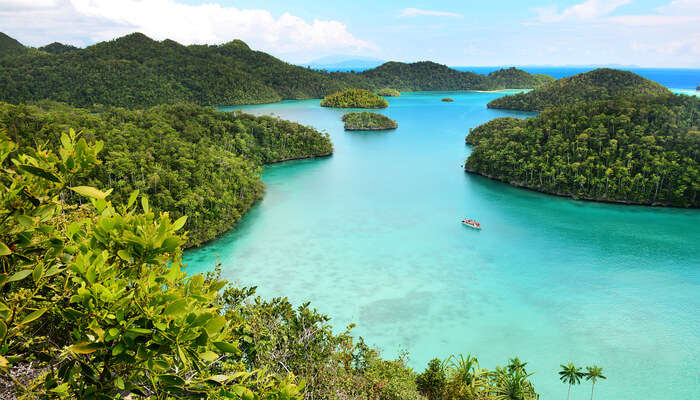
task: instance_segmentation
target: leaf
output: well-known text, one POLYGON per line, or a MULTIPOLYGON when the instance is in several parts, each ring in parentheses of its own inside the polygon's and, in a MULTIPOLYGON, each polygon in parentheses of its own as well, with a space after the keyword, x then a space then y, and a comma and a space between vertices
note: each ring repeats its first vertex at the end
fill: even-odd
POLYGON ((53 182, 61 184, 61 182, 59 178, 53 174, 43 169, 34 166, 28 165, 20 165, 19 168, 34 175, 53 182))
POLYGON ((43 275, 44 269, 43 271, 43 267, 41 264, 37 264, 34 269, 32 273, 32 277, 34 282, 36 283, 40 280, 43 275))
POLYGON ((101 345, 94 343, 85 342, 74 345, 68 347, 68 350, 78 354, 89 354, 94 352, 100 349, 101 345))
POLYGON ((172 228, 175 232, 176 231, 182 228, 185 224, 187 220, 187 216, 182 216, 173 223, 172 228))
POLYGON ((125 388, 124 382, 122 378, 118 376, 115 380, 115 382, 114 382, 116 387, 121 390, 124 390, 125 388))
POLYGON ((144 196, 142 196, 141 201, 142 209, 143 207, 144 214, 148 214, 149 212, 149 205, 148 198, 144 196))
POLYGON ((0 241, 0 256, 4 256, 12 254, 12 252, 6 244, 0 241))
POLYGON ((151 334, 153 330, 141 328, 128 328, 127 331, 127 333, 138 334, 136 335, 151 334))
POLYGON ((238 349, 235 345, 225 342, 213 342, 213 345, 218 349, 223 352, 230 353, 238 353, 238 349))
POLYGON ((59 385, 52 389, 50 389, 50 392, 56 393, 60 395, 60 394, 64 394, 67 393, 69 387, 69 383, 67 382, 64 383, 60 385, 59 385))
POLYGON ((76 187, 70 187, 68 188, 79 194, 84 196, 99 199, 105 199, 106 195, 105 193, 96 188, 88 186, 78 186, 76 187))
POLYGON ((7 332, 7 327, 5 323, 1 320, 0 321, 0 342, 4 338, 7 332))
POLYGON ((33 225, 34 223, 34 219, 26 215, 22 214, 19 214, 14 216, 15 221, 21 226, 24 227, 28 227, 33 225))
POLYGON ((31 322, 41 317, 47 310, 47 308, 42 308, 44 309, 39 309, 31 313, 24 318, 20 323, 20 325, 23 325, 31 322))
MULTIPOLYGON (((217 353, 210 351, 204 351, 206 352, 202 353, 199 354, 200 358, 208 362, 212 362, 216 360, 217 359, 219 355, 217 353)), ((0 338, 2 337, 1 335, 0 338)))
POLYGON ((138 196, 139 192, 139 190, 134 190, 130 195, 127 205, 127 209, 129 209, 132 207, 136 200, 138 196))
POLYGON ((0 368, 5 368, 9 366, 9 361, 4 357, 0 355, 0 368))
POLYGON ((216 375, 208 377, 207 377, 206 381, 212 381, 217 383, 222 384, 228 380, 229 378, 229 376, 225 375, 216 375))
POLYGON ((211 336, 218 333, 225 326, 226 322, 225 318, 220 316, 216 316, 208 320, 204 327, 208 334, 211 336))
POLYGON ((188 304, 187 299, 183 298, 173 302, 168 305, 164 310, 163 314, 167 316, 176 316, 181 315, 187 312, 187 306, 188 304))
POLYGON ((24 269, 26 270, 21 270, 12 275, 7 281, 8 282, 12 282, 21 280, 32 274, 32 270, 28 269, 24 269))
POLYGON ((158 377, 161 382, 167 386, 170 386, 183 387, 185 383, 184 379, 176 375, 172 374, 160 374, 162 375, 158 375, 158 377))

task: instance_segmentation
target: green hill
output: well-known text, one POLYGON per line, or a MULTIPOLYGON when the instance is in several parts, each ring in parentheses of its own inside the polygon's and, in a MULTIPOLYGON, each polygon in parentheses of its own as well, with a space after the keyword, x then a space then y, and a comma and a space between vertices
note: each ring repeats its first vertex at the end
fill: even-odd
POLYGON ((344 123, 344 130, 389 130, 398 128, 396 121, 391 119, 384 115, 371 112, 353 112, 343 115, 342 120, 344 123))
POLYGON ((649 95, 653 96, 669 94, 671 92, 661 85, 628 71, 603 68, 554 81, 529 92, 506 96, 488 102, 488 108, 507 109, 529 111, 540 111, 548 107, 568 105, 575 102, 612 99, 620 96, 649 95))
POLYGON ((27 53, 29 49, 16 40, 1 32, 0 33, 0 58, 10 56, 14 56, 21 55, 27 53))
POLYGON ((201 105, 226 105, 267 103, 288 99, 320 98, 347 88, 359 88, 373 90, 388 87, 403 90, 464 90, 504 88, 503 84, 515 87, 535 87, 539 79, 523 71, 507 73, 514 79, 493 78, 468 72, 461 72, 430 62, 410 64, 387 63, 373 70, 357 73, 317 71, 289 64, 265 53, 252 50, 242 41, 236 40, 220 45, 198 45, 184 46, 171 40, 155 41, 140 33, 134 33, 114 40, 95 44, 84 49, 75 49, 56 43, 43 47, 43 51, 31 51, 3 34, 5 47, 14 49, 11 56, 0 59, 0 100, 15 104, 47 99, 64 102, 75 106, 88 107, 98 104, 137 108, 186 102, 201 105))
MULTIPOLYGON (((60 146, 60 134, 71 128, 84 131, 82 135, 88 142, 103 141, 106 149, 101 153, 102 166, 84 179, 84 183, 115 190, 111 197, 124 202, 134 189, 148 196, 152 204, 158 211, 167 211, 175 218, 188 214, 189 247, 204 242, 231 228, 254 203, 262 197, 264 187, 260 178, 260 166, 286 160, 329 155, 332 151, 332 145, 328 136, 303 125, 267 116, 255 117, 248 114, 221 112, 192 105, 164 105, 142 110, 128 110, 121 108, 76 109, 62 104, 43 102, 38 106, 12 105, 0 103, 0 131, 5 130, 14 141, 27 148, 39 143, 47 143, 54 151, 60 146)), ((71 200, 71 193, 65 193, 66 199, 71 200)))
POLYGON ((70 45, 63 44, 58 42, 54 42, 50 44, 45 46, 43 46, 38 48, 38 50, 43 51, 48 53, 59 54, 76 51, 80 50, 80 48, 70 45))
POLYGON ((388 102, 380 96, 364 89, 346 89, 325 97, 321 102, 320 105, 324 107, 345 108, 366 108, 375 109, 388 107, 388 102))
POLYGON ((473 129, 465 141, 475 146, 465 165, 465 170, 515 185, 547 193, 590 200, 655 205, 670 205, 682 207, 700 207, 700 98, 692 96, 665 95, 622 98, 581 103, 546 109, 536 117, 523 120, 512 118, 499 118, 473 129))

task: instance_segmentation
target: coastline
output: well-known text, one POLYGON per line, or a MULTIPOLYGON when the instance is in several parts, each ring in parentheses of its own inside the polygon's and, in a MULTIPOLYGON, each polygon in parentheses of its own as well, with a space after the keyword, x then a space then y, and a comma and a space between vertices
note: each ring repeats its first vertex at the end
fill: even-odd
POLYGON ((697 207, 682 207, 673 205, 669 203, 656 202, 652 203, 641 203, 632 201, 608 199, 601 199, 583 196, 577 196, 570 194, 547 191, 540 190, 526 185, 515 182, 511 182, 486 174, 469 169, 465 167, 465 172, 499 182, 521 189, 525 189, 533 192, 580 201, 584 201, 596 203, 613 204, 633 206, 638 206, 664 208, 687 209, 700 209, 697 207))

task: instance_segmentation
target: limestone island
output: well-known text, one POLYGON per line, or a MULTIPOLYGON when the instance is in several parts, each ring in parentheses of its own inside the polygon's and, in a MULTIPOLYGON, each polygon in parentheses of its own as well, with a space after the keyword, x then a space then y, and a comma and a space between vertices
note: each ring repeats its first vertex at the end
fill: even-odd
POLYGON ((450 97, 446 97, 441 100, 444 102, 453 102, 454 100, 454 99, 450 97))
POLYGON ((362 89, 346 89, 325 97, 321 102, 320 105, 324 107, 347 108, 366 108, 371 109, 388 108, 388 102, 383 98, 375 94, 368 90, 362 89))
POLYGON ((401 96, 400 92, 398 90, 391 88, 384 88, 377 90, 375 93, 380 96, 387 97, 397 97, 401 96))
POLYGON ((348 130, 362 130, 366 131, 381 130, 388 130, 395 129, 399 126, 396 121, 389 118, 384 115, 372 112, 352 112, 343 115, 342 120, 345 124, 343 129, 348 130))

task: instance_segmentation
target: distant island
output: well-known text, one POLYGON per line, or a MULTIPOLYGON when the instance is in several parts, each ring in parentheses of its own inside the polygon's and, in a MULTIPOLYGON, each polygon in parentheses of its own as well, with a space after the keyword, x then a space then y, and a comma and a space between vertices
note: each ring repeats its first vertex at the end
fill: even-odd
POLYGON ((362 130, 366 131, 377 130, 388 130, 395 129, 399 126, 396 121, 391 119, 384 115, 372 112, 352 112, 343 115, 342 120, 345 124, 343 129, 348 130, 362 130))
POLYGON ((574 103, 570 105, 548 108, 535 117, 523 120, 515 118, 498 118, 473 129, 466 138, 466 143, 475 146, 465 164, 466 171, 536 191, 579 199, 633 204, 700 207, 700 156, 697 150, 700 144, 700 132, 697 125, 700 118, 700 97, 668 94, 664 96, 630 96, 616 99, 574 103))
POLYGON ((648 95, 654 96, 670 94, 669 90, 663 86, 629 71, 602 68, 588 72, 557 80, 537 88, 529 92, 505 96, 493 100, 486 105, 490 108, 529 111, 541 111, 548 107, 566 105, 576 102, 611 99, 621 96, 648 95))
POLYGON ((98 43, 81 50, 58 42, 37 49, 26 47, 8 35, 0 34, 0 101, 19 103, 48 99, 82 107, 98 104, 131 108, 141 108, 164 104, 187 103, 208 106, 270 103, 288 99, 322 98, 343 89, 358 88, 375 91, 385 87, 402 91, 449 90, 492 90, 510 88, 534 88, 554 78, 529 73, 513 68, 496 71, 486 75, 458 71, 434 62, 400 63, 390 61, 376 68, 357 73, 319 71, 287 63, 263 52, 251 50, 244 41, 236 40, 220 45, 182 45, 172 40, 155 41, 140 33, 133 33, 117 39, 98 43))
POLYGON ((442 102, 454 102, 454 99, 450 97, 446 97, 441 99, 442 102))
POLYGON ((401 96, 401 94, 398 90, 391 88, 381 88, 383 89, 378 89, 375 93, 380 96, 387 97, 397 97, 401 96))
POLYGON ((320 104, 323 107, 346 108, 363 108, 376 109, 388 107, 388 102, 380 96, 364 89, 346 89, 325 97, 320 104))

